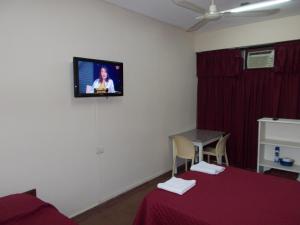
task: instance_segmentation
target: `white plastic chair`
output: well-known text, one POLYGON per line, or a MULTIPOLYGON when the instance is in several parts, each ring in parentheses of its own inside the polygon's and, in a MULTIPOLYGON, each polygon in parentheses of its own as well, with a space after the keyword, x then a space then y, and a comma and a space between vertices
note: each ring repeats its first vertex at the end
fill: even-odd
POLYGON ((192 142, 188 139, 182 136, 175 136, 173 140, 173 165, 172 176, 174 176, 176 168, 176 159, 177 157, 185 159, 185 169, 187 172, 187 160, 192 160, 192 165, 194 164, 195 154, 195 148, 192 142))
POLYGON ((220 138, 215 148, 209 147, 204 148, 203 153, 203 155, 207 155, 208 163, 210 163, 210 156, 215 156, 217 160, 217 164, 222 164, 222 158, 224 155, 225 159, 225 163, 228 167, 229 165, 229 163, 227 154, 226 149, 226 145, 227 141, 230 136, 230 134, 228 134, 225 136, 220 138))

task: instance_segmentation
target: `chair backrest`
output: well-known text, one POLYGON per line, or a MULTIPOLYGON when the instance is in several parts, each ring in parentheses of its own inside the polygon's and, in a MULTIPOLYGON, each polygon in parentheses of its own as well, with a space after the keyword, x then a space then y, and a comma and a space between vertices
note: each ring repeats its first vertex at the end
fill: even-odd
POLYGON ((181 158, 187 159, 191 159, 194 160, 195 156, 195 148, 192 142, 188 139, 182 136, 176 136, 175 135, 174 140, 176 147, 176 155, 181 158))
POLYGON ((216 154, 219 155, 224 155, 226 151, 226 145, 227 141, 230 136, 230 133, 226 135, 225 136, 220 138, 216 146, 216 154))

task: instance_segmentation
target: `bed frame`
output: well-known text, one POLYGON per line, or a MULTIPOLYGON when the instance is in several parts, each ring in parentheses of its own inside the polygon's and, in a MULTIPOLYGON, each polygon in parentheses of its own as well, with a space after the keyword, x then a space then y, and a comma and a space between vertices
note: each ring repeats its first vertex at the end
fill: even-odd
POLYGON ((32 196, 37 197, 37 193, 36 189, 34 189, 24 192, 24 194, 28 194, 32 196))

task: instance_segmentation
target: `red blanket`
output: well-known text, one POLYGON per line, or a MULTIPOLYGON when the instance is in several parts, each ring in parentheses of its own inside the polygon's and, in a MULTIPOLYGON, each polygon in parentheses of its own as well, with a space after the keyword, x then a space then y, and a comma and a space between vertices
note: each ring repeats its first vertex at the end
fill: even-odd
POLYGON ((148 194, 144 199, 142 203, 135 219, 134 225, 300 225, 300 182, 255 173, 235 168, 228 167, 224 172, 218 175, 211 175, 195 172, 188 172, 179 177, 186 179, 196 179, 197 183, 195 187, 182 196, 177 195, 163 190, 157 189, 148 194))
POLYGON ((39 199, 29 195, 25 194, 16 194, 0 198, 0 225, 77 225, 66 217, 59 213, 57 209, 51 205, 42 201, 39 199))

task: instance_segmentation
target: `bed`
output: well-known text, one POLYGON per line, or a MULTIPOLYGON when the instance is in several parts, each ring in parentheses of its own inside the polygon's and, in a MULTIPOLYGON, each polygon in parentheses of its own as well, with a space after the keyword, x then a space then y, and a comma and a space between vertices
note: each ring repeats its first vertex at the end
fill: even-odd
POLYGON ((256 173, 231 167, 228 167, 224 172, 218 175, 211 175, 190 171, 179 176, 185 179, 196 179, 197 185, 182 196, 162 190, 156 189, 147 195, 144 199, 137 213, 134 223, 134 225, 300 225, 300 182, 256 173))
POLYGON ((0 225, 75 225, 77 224, 63 215, 53 206, 35 197, 36 190, 33 190, 26 193, 19 194, 15 194, 3 197, 0 198, 0 225))

